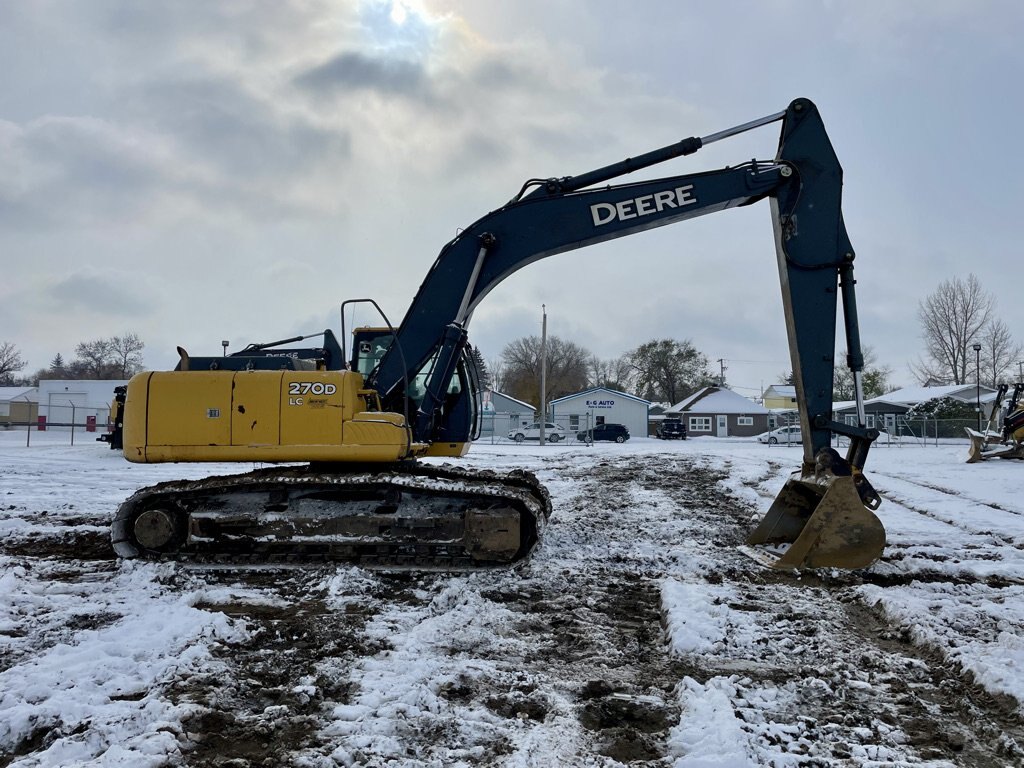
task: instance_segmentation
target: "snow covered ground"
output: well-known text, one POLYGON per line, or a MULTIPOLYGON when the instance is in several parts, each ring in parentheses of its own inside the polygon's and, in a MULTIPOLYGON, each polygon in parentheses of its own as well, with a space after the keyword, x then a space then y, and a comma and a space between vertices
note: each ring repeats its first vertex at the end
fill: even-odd
POLYGON ((865 571, 780 573, 761 568, 736 550, 799 461, 799 449, 738 440, 631 441, 623 445, 479 445, 463 463, 474 467, 531 469, 549 487, 555 509, 544 539, 528 561, 510 570, 455 575, 371 572, 354 567, 212 567, 116 561, 109 552, 106 527, 117 504, 138 488, 162 480, 238 471, 237 465, 133 465, 79 433, 73 447, 66 432, 31 433, 0 431, 0 766, 418 766, 956 766, 1024 765, 1024 501, 1019 491, 1024 465, 1012 461, 963 464, 967 446, 878 445, 869 457, 868 476, 885 499, 879 513, 888 533, 884 559, 865 571))

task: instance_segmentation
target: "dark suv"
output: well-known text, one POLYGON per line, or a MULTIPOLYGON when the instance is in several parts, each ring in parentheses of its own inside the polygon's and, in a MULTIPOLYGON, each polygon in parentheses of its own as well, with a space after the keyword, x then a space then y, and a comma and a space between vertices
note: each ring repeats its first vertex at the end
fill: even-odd
POLYGON ((605 440, 619 443, 623 443, 630 438, 630 434, 628 430, 624 425, 618 424, 606 424, 595 425, 592 430, 585 430, 577 433, 577 439, 581 441, 586 441, 592 437, 593 441, 605 440))
POLYGON ((656 436, 660 439, 686 439, 687 436, 685 426, 681 420, 664 420, 658 427, 656 431, 656 436))

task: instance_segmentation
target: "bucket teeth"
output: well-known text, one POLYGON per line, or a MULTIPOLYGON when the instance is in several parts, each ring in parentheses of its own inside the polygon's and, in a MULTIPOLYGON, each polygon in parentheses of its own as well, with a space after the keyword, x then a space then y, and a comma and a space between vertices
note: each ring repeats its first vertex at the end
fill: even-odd
POLYGON ((832 450, 825 461, 818 461, 818 470, 813 478, 791 478, 783 488, 762 521, 747 539, 747 544, 790 544, 789 548, 772 566, 781 569, 834 567, 849 569, 868 567, 879 559, 885 546, 885 532, 881 522, 868 506, 877 507, 878 496, 859 472, 852 469, 832 450), (833 463, 837 457, 842 464, 833 463))

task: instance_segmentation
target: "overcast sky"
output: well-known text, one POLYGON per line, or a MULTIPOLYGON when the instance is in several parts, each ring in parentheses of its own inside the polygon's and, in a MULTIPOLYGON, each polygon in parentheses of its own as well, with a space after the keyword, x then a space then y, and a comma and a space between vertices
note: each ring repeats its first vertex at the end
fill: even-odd
MULTIPOLYGON (((439 250, 461 228, 507 201, 527 178, 573 175, 691 136, 701 136, 781 110, 796 96, 816 101, 845 172, 844 212, 856 259, 862 336, 899 385, 913 383, 906 364, 920 354, 917 304, 943 280, 974 272, 997 299, 1003 319, 1024 339, 1021 301, 1022 106, 1024 5, 1014 0, 659 2, 524 0, 513 2, 281 2, 36 1, 0 4, 0 340, 16 343, 32 372, 60 353, 70 360, 77 342, 134 331, 145 340, 148 367, 172 367, 179 343, 194 354, 218 354, 222 338, 232 347, 340 326, 338 307, 343 298, 373 296, 398 323, 439 250)), ((490 361, 514 338, 541 332, 541 305, 547 305, 549 331, 610 359, 652 338, 688 338, 712 360, 725 359, 729 384, 751 396, 789 367, 769 208, 761 203, 549 258, 519 271, 490 294, 475 313, 469 335, 490 361)), ((774 157, 778 123, 662 166, 662 176, 774 157)))

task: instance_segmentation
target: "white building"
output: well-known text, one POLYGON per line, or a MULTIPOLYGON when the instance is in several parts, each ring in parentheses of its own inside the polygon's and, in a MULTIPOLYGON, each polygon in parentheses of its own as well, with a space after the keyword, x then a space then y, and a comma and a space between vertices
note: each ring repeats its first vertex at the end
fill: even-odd
POLYGON ((90 417, 95 418, 97 426, 101 427, 106 424, 110 406, 114 398, 114 387, 127 385, 127 380, 40 380, 38 390, 39 416, 45 417, 47 425, 69 426, 73 423, 77 425, 86 425, 90 417))
POLYGON ((477 393, 477 404, 480 420, 481 438, 503 437, 506 433, 518 427, 534 423, 537 410, 534 405, 515 399, 503 393, 488 389, 477 393))
POLYGON ((601 387, 597 387, 553 400, 549 405, 551 420, 568 429, 571 435, 588 427, 606 423, 616 423, 626 426, 632 437, 646 437, 648 433, 648 417, 649 401, 626 393, 601 387))

